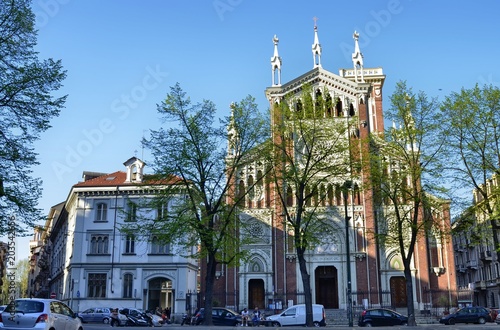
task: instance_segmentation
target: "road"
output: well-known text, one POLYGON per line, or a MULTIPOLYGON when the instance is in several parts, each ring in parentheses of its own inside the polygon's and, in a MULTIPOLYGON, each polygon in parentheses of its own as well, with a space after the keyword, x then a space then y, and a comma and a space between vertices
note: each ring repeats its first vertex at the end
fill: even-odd
MULTIPOLYGON (((500 326, 495 323, 489 323, 484 325, 472 324, 447 325, 437 324, 431 324, 419 325, 411 328, 415 329, 428 330, 500 330, 500 326)), ((212 326, 181 326, 177 324, 170 324, 162 327, 155 328, 158 330, 202 330, 218 330, 225 329, 230 330, 236 327, 212 326)), ((102 330, 100 329, 110 330, 111 326, 102 324, 84 324, 84 330, 102 330)), ((364 329, 356 326, 352 327, 340 326, 329 326, 321 328, 323 329, 347 330, 355 328, 360 329, 364 329)), ((410 328, 406 326, 395 326, 393 327, 379 327, 376 329, 387 330, 407 330, 410 328)), ((271 327, 259 327, 263 330, 266 329, 273 330, 277 329, 284 330, 296 330, 304 327, 283 327, 279 328, 271 327)), ((149 327, 123 327, 123 330, 133 330, 146 329, 153 330, 149 327)))

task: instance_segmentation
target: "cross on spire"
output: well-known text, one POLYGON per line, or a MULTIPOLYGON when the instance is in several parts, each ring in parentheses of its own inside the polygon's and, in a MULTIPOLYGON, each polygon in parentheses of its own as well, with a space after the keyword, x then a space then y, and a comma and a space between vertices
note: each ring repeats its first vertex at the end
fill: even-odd
POLYGON ((316 24, 318 19, 315 15, 313 18, 314 23, 314 27, 318 26, 316 25, 318 24, 316 24))

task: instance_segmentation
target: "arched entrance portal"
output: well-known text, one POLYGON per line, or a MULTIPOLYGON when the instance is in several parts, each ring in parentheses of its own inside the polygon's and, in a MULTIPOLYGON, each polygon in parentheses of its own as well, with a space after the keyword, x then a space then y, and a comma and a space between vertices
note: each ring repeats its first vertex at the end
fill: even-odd
POLYGON ((322 304, 326 308, 339 309, 338 286, 338 282, 337 269, 333 266, 320 266, 315 269, 315 280, 316 304, 322 304))
POLYGON ((390 286, 392 305, 396 307, 403 307, 407 306, 407 298, 406 281, 404 277, 402 276, 396 276, 390 278, 390 286))
POLYGON ((169 306, 172 310, 173 304, 174 291, 172 288, 172 281, 167 278, 162 277, 159 277, 151 279, 148 282, 147 303, 146 310, 153 310, 159 307, 163 310, 169 306))
POLYGON ((265 309, 265 300, 264 281, 261 279, 252 279, 250 280, 249 281, 249 291, 248 298, 249 296, 248 307, 249 309, 253 309, 253 308, 257 307, 262 310, 265 309))

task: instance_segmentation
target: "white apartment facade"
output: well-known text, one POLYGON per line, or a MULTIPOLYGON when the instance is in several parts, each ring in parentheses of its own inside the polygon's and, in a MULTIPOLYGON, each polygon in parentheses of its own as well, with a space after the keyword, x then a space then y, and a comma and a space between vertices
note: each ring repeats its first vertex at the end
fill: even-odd
POLYGON ((197 290, 198 264, 196 260, 179 256, 179 247, 162 244, 154 237, 138 237, 132 233, 125 233, 121 229, 124 224, 136 221, 142 217, 157 217, 158 213, 168 209, 168 205, 159 209, 144 208, 144 201, 151 200, 163 187, 159 182, 152 185, 145 184, 143 172, 145 164, 140 159, 133 157, 125 162, 125 172, 120 171, 109 174, 90 172, 84 172, 84 180, 72 187, 65 203, 64 210, 51 224, 48 243, 51 247, 49 286, 51 296, 66 302, 77 312, 93 307, 109 307, 149 309, 169 307, 173 313, 183 313, 193 303, 190 298, 197 290))

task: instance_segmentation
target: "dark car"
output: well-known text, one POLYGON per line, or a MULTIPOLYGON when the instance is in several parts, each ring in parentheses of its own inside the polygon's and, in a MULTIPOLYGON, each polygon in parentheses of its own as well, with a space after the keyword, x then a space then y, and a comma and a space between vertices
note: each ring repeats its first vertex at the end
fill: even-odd
POLYGON ((439 322, 445 324, 452 325, 456 323, 476 323, 483 324, 487 322, 492 322, 492 318, 489 310, 483 307, 466 307, 459 309, 454 313, 449 314, 441 318, 439 322))
MULTIPOLYGON (((237 326, 241 325, 242 319, 241 315, 233 310, 226 308, 216 307, 212 307, 212 317, 213 325, 228 326, 237 326)), ((194 317, 194 324, 197 325, 204 323, 205 308, 201 308, 194 317)))
POLYGON ((407 325, 408 321, 408 317, 389 309, 379 308, 377 309, 372 309, 364 310, 361 314, 358 321, 358 326, 363 327, 384 326, 407 325))

